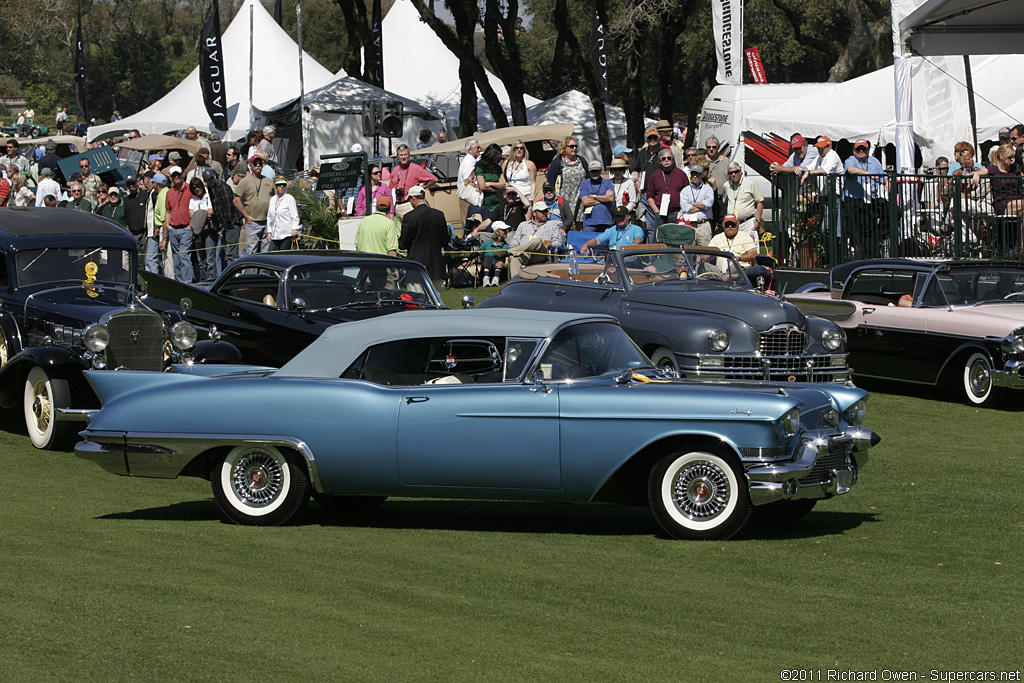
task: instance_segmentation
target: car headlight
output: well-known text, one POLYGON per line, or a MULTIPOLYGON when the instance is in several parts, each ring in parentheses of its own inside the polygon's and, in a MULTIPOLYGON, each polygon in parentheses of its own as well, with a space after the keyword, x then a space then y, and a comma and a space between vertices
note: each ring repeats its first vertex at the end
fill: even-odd
POLYGON ((108 346, 110 339, 109 332, 105 325, 94 323, 87 326, 82 333, 82 340, 87 349, 97 353, 102 351, 108 346))
POLYGON ((858 401, 845 412, 844 418, 847 423, 858 427, 864 423, 866 415, 866 399, 862 399, 858 401))
POLYGON ((831 328, 823 331, 821 338, 821 342, 825 349, 829 351, 834 351, 840 348, 842 341, 842 336, 838 330, 831 328))
POLYGON ((191 348, 195 345, 198 335, 196 328, 190 323, 182 321, 175 324, 171 329, 170 335, 172 344, 179 350, 186 350, 191 348))
POLYGON ((730 338, 728 332, 722 329, 716 329, 709 333, 707 341, 709 346, 712 350, 721 352, 727 349, 730 342, 730 338))
POLYGON ((782 418, 782 425, 784 430, 787 435, 794 435, 800 430, 800 412, 799 408, 793 408, 786 413, 782 418))
POLYGON ((1010 339, 1010 343, 1013 353, 1024 353, 1024 336, 1016 336, 1010 339))

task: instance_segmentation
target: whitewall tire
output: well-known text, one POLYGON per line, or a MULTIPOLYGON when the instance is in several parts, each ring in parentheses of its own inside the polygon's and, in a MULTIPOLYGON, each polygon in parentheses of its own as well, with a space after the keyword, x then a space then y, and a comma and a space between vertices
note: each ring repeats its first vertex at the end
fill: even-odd
POLYGON ((238 524, 268 526, 285 524, 294 518, 304 507, 309 499, 310 487, 304 466, 292 452, 284 452, 271 445, 254 443, 235 447, 213 468, 211 481, 214 497, 221 512, 227 520, 238 524))
POLYGON ((727 539, 738 533, 749 520, 752 508, 746 481, 735 455, 696 451, 671 454, 659 461, 651 470, 648 485, 649 502, 656 520, 668 534, 679 539, 727 539))

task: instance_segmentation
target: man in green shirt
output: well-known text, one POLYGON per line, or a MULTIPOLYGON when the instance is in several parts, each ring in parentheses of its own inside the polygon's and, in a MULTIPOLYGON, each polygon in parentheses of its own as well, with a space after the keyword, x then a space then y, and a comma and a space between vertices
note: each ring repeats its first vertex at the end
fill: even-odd
POLYGON ((375 212, 360 221, 355 239, 356 250, 363 252, 386 254, 397 257, 398 241, 398 228, 396 223, 387 216, 391 206, 391 199, 387 196, 382 196, 377 199, 375 212))

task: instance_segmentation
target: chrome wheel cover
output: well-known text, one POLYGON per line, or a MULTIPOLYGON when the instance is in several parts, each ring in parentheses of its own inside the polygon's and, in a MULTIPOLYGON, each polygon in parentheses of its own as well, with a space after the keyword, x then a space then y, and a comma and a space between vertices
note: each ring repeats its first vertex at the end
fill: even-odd
POLYGON ((245 452, 231 467, 230 472, 231 493, 244 505, 256 508, 262 508, 272 504, 280 497, 285 489, 285 462, 277 460, 271 453, 257 449, 245 452))
POLYGON ((696 521, 707 521, 715 519, 727 509, 731 492, 729 479, 724 471, 716 464, 707 460, 697 460, 689 463, 673 475, 672 492, 672 501, 678 512, 688 519, 696 521))
POLYGON ((991 390, 992 382, 990 370, 987 362, 983 359, 979 359, 972 362, 968 370, 968 387, 972 394, 980 398, 983 397, 991 390))

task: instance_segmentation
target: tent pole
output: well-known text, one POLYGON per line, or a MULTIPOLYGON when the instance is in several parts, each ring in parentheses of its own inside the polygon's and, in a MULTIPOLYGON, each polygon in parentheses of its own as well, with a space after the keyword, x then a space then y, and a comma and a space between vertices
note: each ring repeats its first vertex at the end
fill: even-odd
POLYGON ((976 159, 981 159, 981 150, 978 144, 977 121, 976 110, 975 93, 973 85, 973 75, 970 60, 970 55, 963 55, 968 101, 973 142, 976 152, 976 159))
MULTIPOLYGON (((300 147, 303 151, 303 158, 305 156, 306 118, 304 95, 303 49, 302 36, 301 7, 301 0, 298 0, 296 6, 298 53, 298 62, 300 93, 299 103, 300 105, 300 147)), ((304 160, 304 165, 309 166, 308 160, 304 160)))
POLYGON ((254 57, 253 32, 254 28, 254 8, 250 3, 250 32, 249 41, 250 45, 249 56, 249 122, 248 129, 251 130, 255 119, 255 115, 253 103, 253 79, 254 57))

